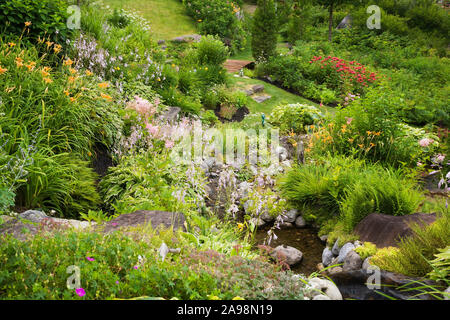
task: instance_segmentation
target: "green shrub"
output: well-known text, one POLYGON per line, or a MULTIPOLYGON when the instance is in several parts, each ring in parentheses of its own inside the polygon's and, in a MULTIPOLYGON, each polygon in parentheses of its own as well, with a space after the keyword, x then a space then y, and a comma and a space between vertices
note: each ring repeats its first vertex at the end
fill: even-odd
POLYGON ((241 1, 230 2, 226 0, 183 0, 187 14, 197 21, 200 32, 205 35, 212 35, 217 36, 221 39, 228 42, 232 48, 233 51, 241 49, 245 44, 245 33, 242 21, 241 22, 235 14, 242 14, 240 11, 241 1))
POLYGON ((376 245, 370 242, 364 242, 362 246, 357 247, 353 250, 357 253, 358 253, 362 260, 364 260, 369 257, 374 255, 375 254, 377 250, 376 245))
POLYGON ((308 209, 314 212, 319 225, 325 225, 328 219, 337 218, 342 224, 343 231, 350 233, 355 225, 367 215, 374 212, 392 215, 403 215, 413 213, 421 199, 421 194, 416 188, 414 182, 403 176, 401 171, 390 169, 386 169, 379 165, 366 164, 362 161, 348 158, 328 156, 330 158, 320 158, 311 163, 297 167, 288 172, 281 180, 281 193, 293 206, 302 210, 308 209))
POLYGON ((306 127, 313 125, 323 118, 323 114, 316 107, 308 105, 302 104, 290 104, 286 105, 282 105, 275 107, 270 115, 269 122, 273 125, 278 126, 283 133, 294 132, 298 134, 306 132, 306 127))
POLYGON ((215 65, 223 65, 227 58, 229 54, 228 49, 221 41, 210 35, 207 35, 201 39, 196 48, 197 54, 198 63, 203 66, 204 65, 208 66, 215 65))
POLYGON ((252 41, 251 43, 253 56, 257 62, 264 62, 276 54, 277 37, 278 25, 275 5, 273 0, 258 0, 258 4, 253 17, 252 26, 252 41))
POLYGON ((0 28, 3 34, 11 33, 18 36, 24 33, 32 38, 51 36, 53 41, 57 41, 63 43, 72 36, 72 30, 68 28, 66 23, 69 17, 67 1, 63 0, 5 0, 0 3, 0 28), (31 24, 25 31, 25 22, 31 22, 31 24))
POLYGON ((0 250, 0 262, 4 266, 0 271, 0 299, 39 299, 72 300, 129 299, 134 297, 193 299, 231 299, 237 296, 247 299, 302 299, 304 284, 300 281, 292 281, 292 273, 280 271, 279 267, 259 259, 253 260, 243 259, 235 249, 233 254, 224 255, 212 250, 200 251, 190 248, 188 233, 175 233, 170 230, 162 230, 157 234, 150 228, 135 228, 130 231, 145 237, 145 241, 136 241, 117 232, 107 235, 70 231, 53 233, 51 237, 44 234, 38 234, 30 241, 25 242, 10 238, 3 238, 0 250), (67 284, 68 278, 74 275, 74 270, 67 272, 68 266, 77 266, 80 271, 80 287, 84 289, 85 295, 79 298, 75 289, 68 289, 67 284), (168 254, 163 262, 157 252, 163 241, 170 248, 181 248, 180 254, 168 254), (263 290, 268 285, 272 286, 272 290, 263 290))

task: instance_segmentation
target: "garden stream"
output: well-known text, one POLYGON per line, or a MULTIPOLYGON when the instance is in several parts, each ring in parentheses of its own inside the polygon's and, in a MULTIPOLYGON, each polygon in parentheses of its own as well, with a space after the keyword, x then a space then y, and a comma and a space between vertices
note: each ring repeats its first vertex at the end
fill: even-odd
MULTIPOLYGON (((322 263, 322 253, 325 246, 318 237, 317 232, 314 228, 305 228, 301 229, 297 228, 290 228, 288 229, 275 230, 276 235, 278 238, 276 240, 272 240, 271 247, 275 247, 279 245, 285 245, 293 247, 299 250, 303 253, 303 257, 300 263, 291 267, 291 270, 296 273, 308 276, 313 272, 317 271, 317 264, 322 263)), ((255 238, 257 244, 263 244, 267 234, 268 228, 263 228, 257 231, 255 238)))

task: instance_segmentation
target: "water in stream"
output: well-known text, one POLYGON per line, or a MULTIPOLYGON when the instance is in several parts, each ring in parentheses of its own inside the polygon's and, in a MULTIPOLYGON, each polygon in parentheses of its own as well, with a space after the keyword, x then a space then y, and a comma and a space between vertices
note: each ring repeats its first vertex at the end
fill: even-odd
MULTIPOLYGON (((285 245, 293 247, 299 250, 303 253, 303 257, 300 263, 291 267, 291 270, 296 273, 300 273, 308 276, 313 272, 317 271, 317 264, 321 263, 323 250, 325 246, 321 241, 317 235, 317 230, 310 228, 298 229, 300 228, 291 228, 287 229, 275 230, 275 234, 278 236, 277 240, 272 240, 271 247, 275 247, 279 245, 285 245)), ((258 230, 256 236, 255 236, 257 244, 263 244, 264 240, 266 237, 268 228, 263 228, 258 230)))

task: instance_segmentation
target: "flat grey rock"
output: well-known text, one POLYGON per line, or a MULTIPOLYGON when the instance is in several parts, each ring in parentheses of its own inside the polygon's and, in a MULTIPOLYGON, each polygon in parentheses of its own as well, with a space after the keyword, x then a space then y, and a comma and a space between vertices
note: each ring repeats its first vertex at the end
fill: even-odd
POLYGON ((268 95, 266 96, 258 96, 252 97, 254 101, 258 102, 256 103, 261 103, 271 98, 272 97, 268 95))

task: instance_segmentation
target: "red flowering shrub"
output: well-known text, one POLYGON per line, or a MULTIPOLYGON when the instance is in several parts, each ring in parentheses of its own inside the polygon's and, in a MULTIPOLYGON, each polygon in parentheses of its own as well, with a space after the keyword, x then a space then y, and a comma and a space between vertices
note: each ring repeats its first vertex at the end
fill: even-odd
POLYGON ((355 61, 349 61, 336 57, 329 56, 325 57, 319 56, 314 56, 309 62, 315 70, 314 71, 316 77, 316 81, 327 84, 327 87, 330 87, 338 91, 341 95, 346 96, 351 93, 355 94, 364 92, 364 88, 374 84, 380 79, 380 76, 369 70, 363 65, 355 61))

